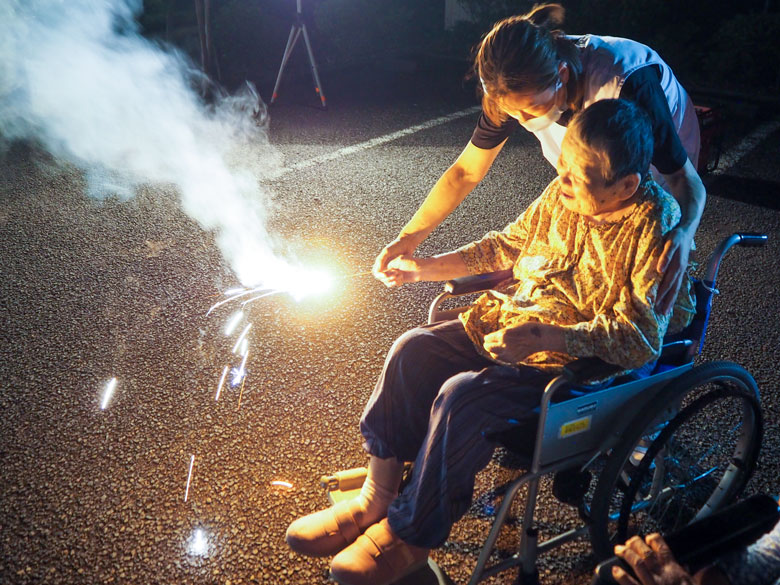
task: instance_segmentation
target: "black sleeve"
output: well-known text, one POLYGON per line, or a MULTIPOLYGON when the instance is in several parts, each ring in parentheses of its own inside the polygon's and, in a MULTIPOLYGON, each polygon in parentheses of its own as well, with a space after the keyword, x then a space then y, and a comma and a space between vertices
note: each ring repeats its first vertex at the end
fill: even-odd
POLYGON ((498 126, 492 123, 487 117, 484 112, 482 112, 471 138, 471 143, 478 148, 489 150, 499 145, 508 137, 509 137, 520 124, 513 118, 508 118, 502 125, 498 126))
POLYGON ((624 83, 620 93, 621 98, 633 101, 642 107, 650 117, 653 129, 654 143, 654 151, 651 163, 663 174, 670 174, 676 172, 684 166, 687 159, 687 154, 680 140, 670 113, 669 106, 660 84, 660 72, 656 66, 644 66, 630 74, 624 83))

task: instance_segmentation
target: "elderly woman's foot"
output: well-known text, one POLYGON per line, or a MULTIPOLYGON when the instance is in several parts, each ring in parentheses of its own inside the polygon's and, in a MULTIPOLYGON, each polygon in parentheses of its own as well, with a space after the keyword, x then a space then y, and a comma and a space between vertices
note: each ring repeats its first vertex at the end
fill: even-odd
POLYGON ((357 498, 340 502, 329 508, 296 520, 288 527, 286 538, 288 545, 296 552, 309 556, 329 556, 337 553, 354 541, 366 529, 386 516, 388 507, 397 495, 403 469, 403 463, 394 458, 381 459, 372 456, 369 463, 368 475, 357 498))
POLYGON ((331 564, 331 576, 341 585, 387 585, 417 570, 425 565, 430 551, 406 543, 393 532, 386 518, 370 527, 348 547, 335 556, 331 564))
POLYGON ((295 520, 287 529, 286 540, 291 549, 303 555, 317 557, 333 555, 342 550, 356 539, 367 526, 361 524, 363 511, 357 499, 339 502, 331 507, 295 520))

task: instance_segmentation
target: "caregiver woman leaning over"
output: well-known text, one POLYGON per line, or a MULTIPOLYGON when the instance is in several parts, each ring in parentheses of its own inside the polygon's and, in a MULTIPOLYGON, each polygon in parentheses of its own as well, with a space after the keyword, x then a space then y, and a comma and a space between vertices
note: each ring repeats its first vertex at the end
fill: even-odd
POLYGON ((385 247, 375 261, 374 275, 389 287, 401 284, 392 261, 402 255, 411 255, 417 247, 465 198, 485 176, 510 135, 520 125, 539 138, 544 156, 553 166, 557 165, 561 143, 570 115, 601 99, 622 98, 636 102, 651 118, 655 143, 651 169, 655 178, 680 204, 683 215, 679 225, 668 234, 658 268, 664 275, 656 306, 662 314, 671 310, 681 282, 706 199, 705 189, 695 169, 700 143, 698 122, 692 102, 666 63, 651 48, 627 39, 591 35, 571 36, 552 29, 563 22, 564 8, 557 4, 536 6, 529 14, 511 17, 498 22, 480 43, 474 66, 479 77, 483 111, 469 143, 454 163, 436 183, 420 207, 395 240, 385 247))

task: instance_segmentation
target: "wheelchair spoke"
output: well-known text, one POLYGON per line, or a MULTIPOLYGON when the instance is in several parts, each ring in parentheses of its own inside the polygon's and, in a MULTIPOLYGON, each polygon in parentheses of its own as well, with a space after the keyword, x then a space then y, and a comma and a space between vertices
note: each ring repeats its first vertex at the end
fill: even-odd
POLYGON ((664 391, 663 408, 651 409, 631 424, 636 430, 628 435, 625 442, 614 450, 593 497, 591 534, 596 554, 605 557, 611 554, 613 545, 635 534, 664 533, 675 530, 725 505, 742 490, 754 467, 761 438, 761 417, 755 382, 740 366, 726 362, 712 362, 695 368, 677 380, 664 391), (671 411, 671 416, 659 426, 658 419, 671 411))
MULTIPOLYGON (((716 442, 710 449, 704 453, 702 455, 696 463, 699 463, 714 453, 717 448, 722 448, 721 442, 716 442)), ((739 423, 733 427, 733 428, 726 432, 726 435, 736 436, 736 431, 742 428, 742 423, 739 423)))

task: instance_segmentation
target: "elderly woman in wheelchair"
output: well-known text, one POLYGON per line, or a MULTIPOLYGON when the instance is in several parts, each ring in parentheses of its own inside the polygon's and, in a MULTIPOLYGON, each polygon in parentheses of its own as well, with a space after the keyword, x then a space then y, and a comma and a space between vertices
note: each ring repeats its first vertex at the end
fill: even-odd
MULTIPOLYGON (((359 424, 370 459, 368 473, 357 497, 292 522, 286 534, 291 549, 309 556, 334 556, 330 575, 342 584, 389 584, 425 564, 430 550, 444 544, 452 526, 470 506, 476 474, 490 462, 499 435, 519 431, 537 451, 532 466, 540 472, 537 426, 549 407, 545 387, 577 358, 598 358, 613 366, 597 370, 596 378, 637 380, 649 375, 661 353, 664 336, 680 331, 692 321, 695 310, 689 279, 685 281, 671 315, 658 314, 654 306, 661 276, 657 270, 665 235, 681 217, 677 202, 650 179, 648 171, 653 147, 649 121, 637 106, 622 100, 603 100, 588 107, 570 123, 562 147, 557 177, 515 222, 455 251, 428 258, 404 257, 394 260, 390 277, 398 284, 422 280, 439 281, 497 270, 512 278, 494 285, 456 318, 413 329, 399 338, 393 346, 359 424), (414 461, 408 485, 398 494, 405 461, 414 461)), ((520 560, 530 572, 535 549, 520 560)), ((496 527, 489 539, 491 549, 498 535, 496 527)), ((576 422, 568 434, 578 433, 576 422)))

